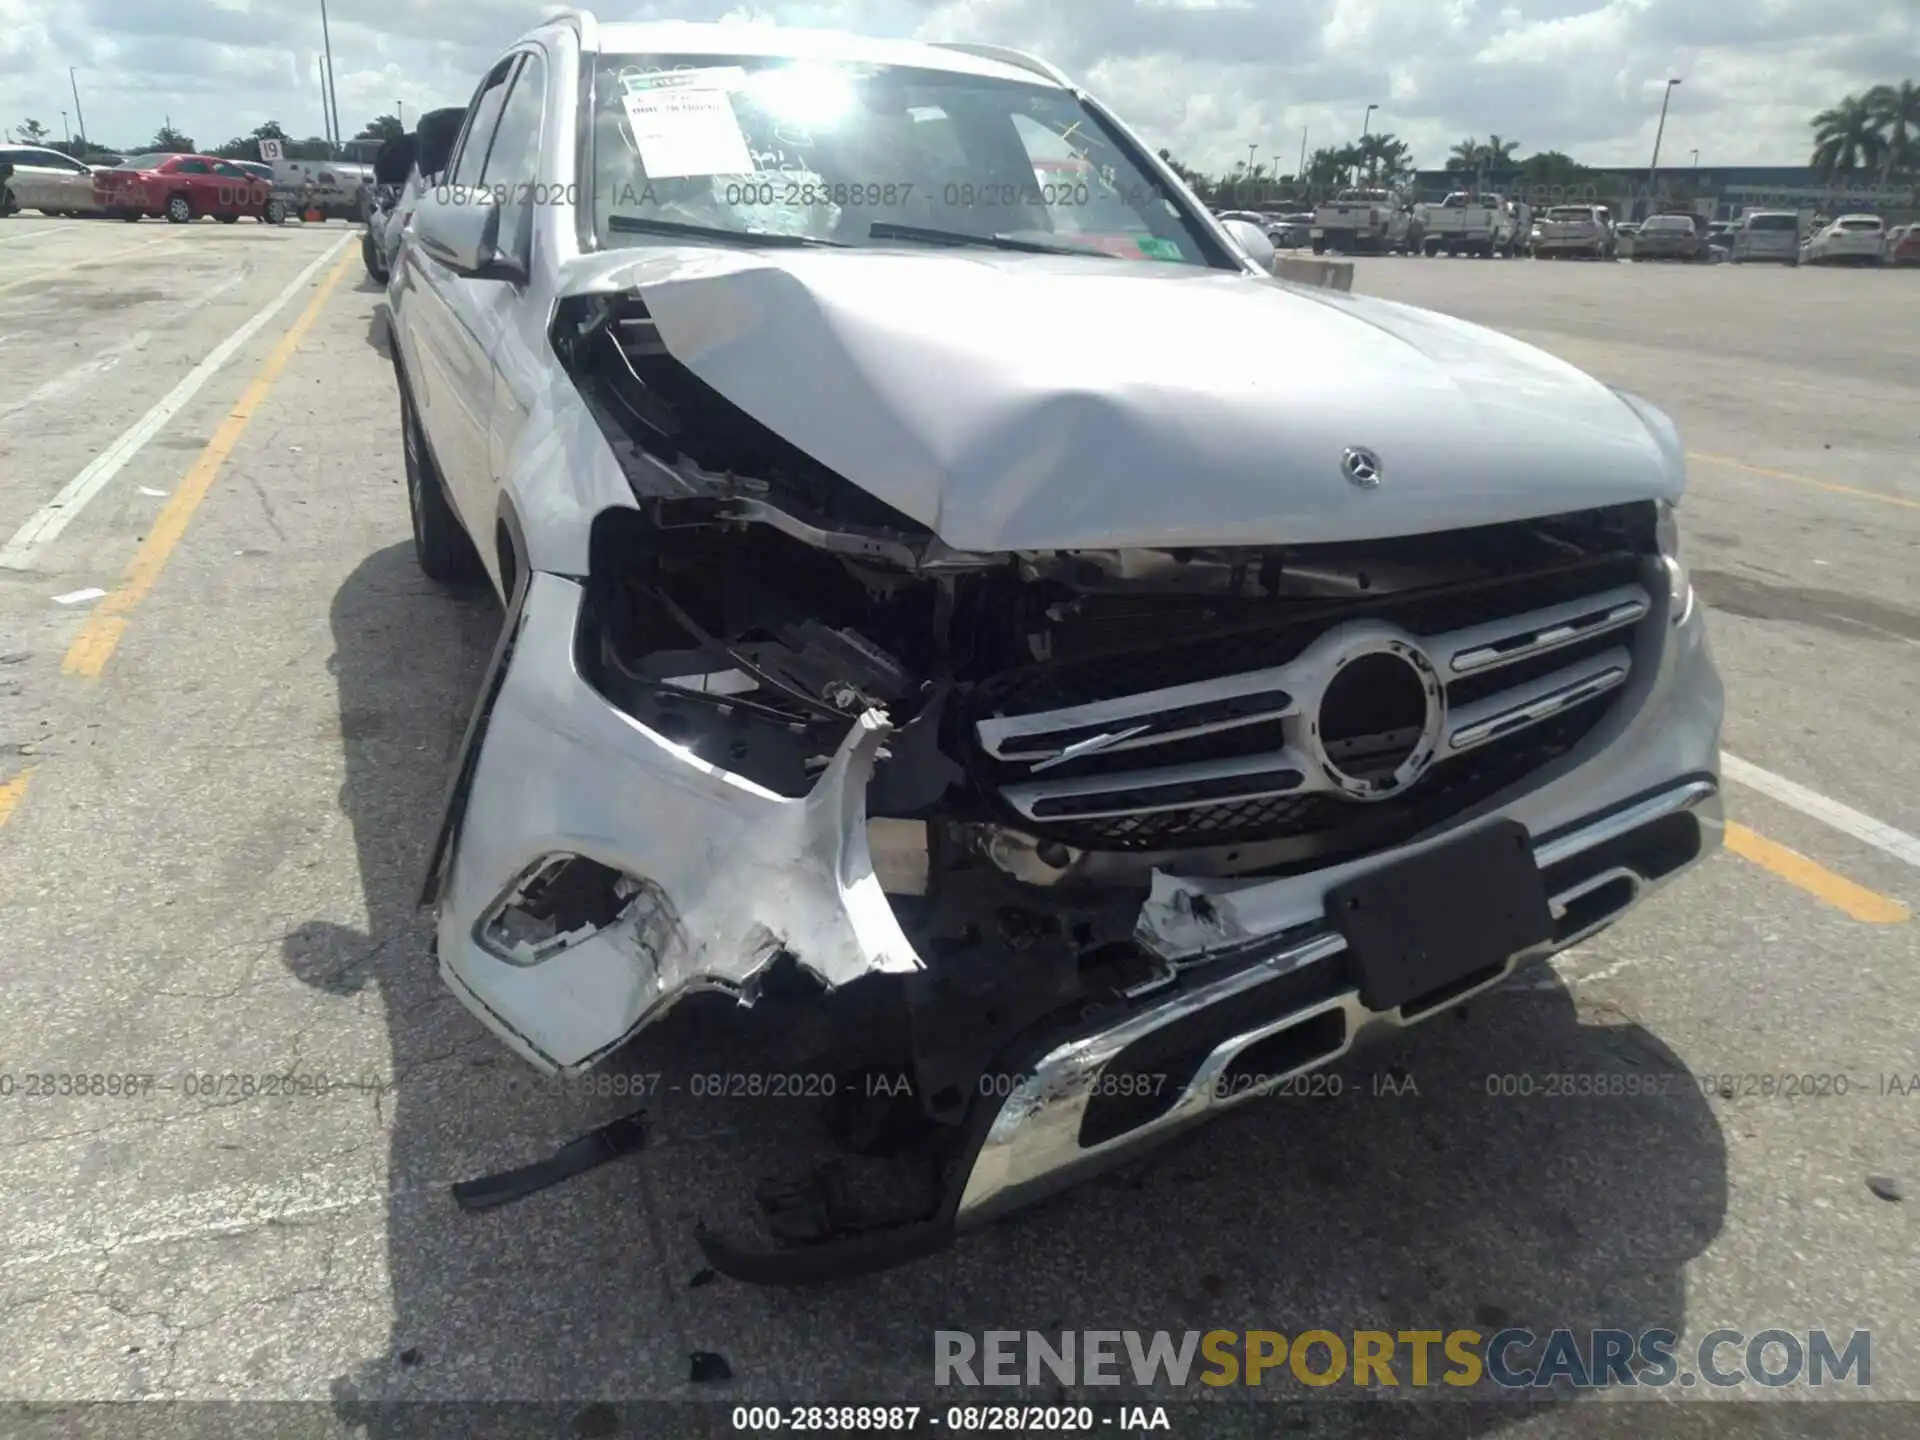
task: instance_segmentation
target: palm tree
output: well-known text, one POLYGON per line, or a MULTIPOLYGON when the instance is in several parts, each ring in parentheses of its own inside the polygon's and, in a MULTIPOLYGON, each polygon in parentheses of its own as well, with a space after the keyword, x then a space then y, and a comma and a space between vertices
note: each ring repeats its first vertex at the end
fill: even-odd
POLYGON ((1369 185, 1392 188, 1413 170, 1409 148, 1406 143, 1388 132, 1368 134, 1354 147, 1369 185))
POLYGON ((1877 164, 1888 147, 1880 132, 1880 121, 1860 96, 1848 95, 1837 105, 1816 115, 1812 122, 1815 145, 1809 163, 1831 183, 1839 173, 1877 164))
POLYGON ((1519 142, 1503 141, 1499 134, 1491 134, 1481 151, 1488 169, 1504 168, 1508 166, 1520 146, 1519 142))
POLYGON ((1888 84, 1877 85, 1868 91, 1862 103, 1877 128, 1884 131, 1884 147, 1880 180, 1884 186, 1892 172, 1920 169, 1920 88, 1912 79, 1896 85, 1888 84))
POLYGON ((1483 146, 1471 136, 1454 146, 1448 157, 1445 168, 1449 170, 1475 170, 1481 167, 1483 160, 1483 146))

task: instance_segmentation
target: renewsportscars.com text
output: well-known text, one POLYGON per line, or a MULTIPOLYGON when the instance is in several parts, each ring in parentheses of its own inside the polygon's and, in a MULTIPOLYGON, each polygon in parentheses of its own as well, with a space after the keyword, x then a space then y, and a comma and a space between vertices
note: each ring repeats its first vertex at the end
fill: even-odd
POLYGON ((1620 1386, 1870 1386, 1872 1334, 1864 1332, 1714 1329, 1684 1351, 1677 1333, 1663 1329, 1556 1329, 1543 1333, 1510 1327, 1490 1334, 1473 1330, 1329 1331, 1139 1331, 1135 1330, 935 1332, 934 1379, 938 1386, 1102 1385, 1249 1386, 1292 1381, 1311 1386, 1468 1388, 1486 1384, 1505 1389, 1620 1386))

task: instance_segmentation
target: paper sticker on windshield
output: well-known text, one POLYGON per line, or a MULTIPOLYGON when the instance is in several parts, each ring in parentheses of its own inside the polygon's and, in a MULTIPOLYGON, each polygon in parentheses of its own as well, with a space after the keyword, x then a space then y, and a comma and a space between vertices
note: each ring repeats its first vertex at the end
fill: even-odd
POLYGON ((1183 252, 1176 242, 1158 237, 1147 236, 1138 238, 1136 243, 1140 251, 1151 258, 1177 262, 1184 259, 1183 252))
POLYGON ((721 67, 691 67, 679 69, 650 71, 622 71, 619 78, 624 92, 633 93, 671 89, 704 89, 730 91, 745 85, 746 71, 741 66, 721 67))
POLYGON ((633 77, 625 81, 624 107, 638 153, 649 180, 749 173, 756 168, 728 94, 709 79, 680 83, 685 76, 710 77, 720 72, 708 70, 633 77), (633 88, 635 81, 649 82, 664 82, 633 88))

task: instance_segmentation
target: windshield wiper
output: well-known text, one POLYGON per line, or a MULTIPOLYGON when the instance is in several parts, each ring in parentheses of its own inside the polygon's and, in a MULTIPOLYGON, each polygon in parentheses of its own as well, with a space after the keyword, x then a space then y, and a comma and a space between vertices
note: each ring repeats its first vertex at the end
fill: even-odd
POLYGON ((611 214, 607 220, 608 229, 617 233, 674 235, 736 243, 805 247, 849 248, 845 242, 795 234, 742 230, 626 214, 611 214))
POLYGON ((868 235, 871 240, 894 240, 958 246, 975 246, 1030 253, 1114 258, 1106 252, 1092 248, 1063 245, 1025 239, 1004 234, 987 235, 882 222, 869 226, 868 235))

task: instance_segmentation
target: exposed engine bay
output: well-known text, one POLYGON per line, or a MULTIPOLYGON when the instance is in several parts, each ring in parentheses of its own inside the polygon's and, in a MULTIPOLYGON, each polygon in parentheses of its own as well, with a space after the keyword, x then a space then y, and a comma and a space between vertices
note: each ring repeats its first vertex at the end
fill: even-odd
MULTIPOLYGON (((865 857, 910 952, 865 966, 809 947, 822 930, 766 924, 703 935, 677 895, 589 858, 556 856, 527 871, 486 917, 480 943, 517 964, 534 965, 616 925, 642 937, 636 953, 700 955, 718 935, 753 952, 719 979, 713 967, 659 974, 659 1015, 681 987, 728 990, 746 1005, 804 1015, 822 1068, 869 1082, 842 1087, 827 1130, 841 1149, 889 1155, 923 1179, 898 1213, 853 1215, 824 1179, 764 1199, 773 1236, 791 1250, 932 1223, 984 1121, 979 1076, 1102 1014, 1117 1016, 1261 936, 1234 930, 1218 896, 1401 845, 1489 803, 1575 752, 1626 687, 1659 568, 1654 501, 1364 544, 962 553, 786 443, 668 354, 637 297, 596 296, 563 301, 552 328, 555 350, 630 477, 639 507, 607 509, 596 518, 572 658, 580 678, 645 731, 755 794, 864 808, 865 857), (851 1116, 845 1096, 879 1095, 851 1116)), ((745 1273, 761 1263, 716 1237, 708 1249, 745 1273)))

